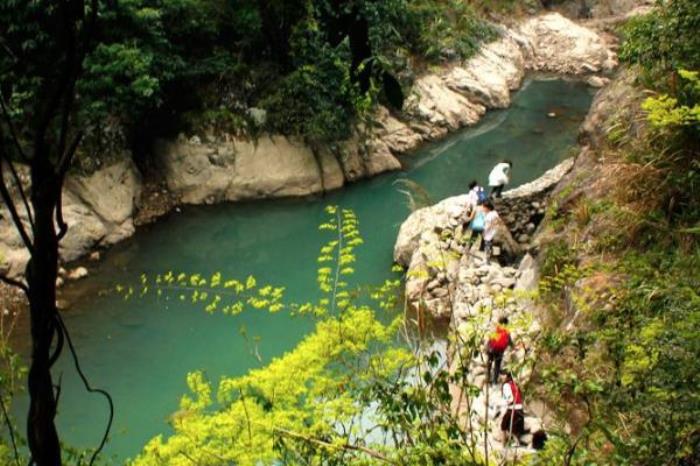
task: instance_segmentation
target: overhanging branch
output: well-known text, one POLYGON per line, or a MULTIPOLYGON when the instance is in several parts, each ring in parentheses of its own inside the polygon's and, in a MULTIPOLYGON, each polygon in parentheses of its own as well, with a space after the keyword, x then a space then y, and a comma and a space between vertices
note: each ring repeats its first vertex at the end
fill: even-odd
MULTIPOLYGON (((33 254, 33 244, 29 236, 19 215, 5 183, 3 168, 3 157, 0 157, 0 195, 5 203, 9 211, 16 228, 26 248, 33 254)), ((0 150, 0 156, 2 153, 0 150)))
MULTIPOLYGON (((34 220, 31 208, 28 201, 22 182, 13 163, 8 160, 7 163, 10 168, 10 171, 13 177, 16 186, 26 211, 28 220, 32 229, 34 229, 34 220)), ((1 164, 1 157, 0 162, 1 164)))
POLYGON ((309 436, 287 430, 282 428, 274 427, 272 430, 286 436, 311 443, 313 443, 326 448, 333 449, 338 449, 361 452, 371 457, 389 464, 397 464, 396 462, 376 451, 365 447, 347 443, 345 444, 334 444, 309 436))
POLYGON ((20 157, 22 158, 25 163, 29 163, 29 158, 24 151, 18 137, 17 132, 13 125, 12 120, 9 114, 9 111, 6 106, 4 96, 0 89, 0 108, 2 111, 3 118, 5 119, 12 140, 20 157))
POLYGON ((1 281, 11 286, 19 288, 26 294, 28 293, 28 289, 26 285, 23 283, 17 280, 8 277, 3 275, 0 275, 0 281, 1 281))

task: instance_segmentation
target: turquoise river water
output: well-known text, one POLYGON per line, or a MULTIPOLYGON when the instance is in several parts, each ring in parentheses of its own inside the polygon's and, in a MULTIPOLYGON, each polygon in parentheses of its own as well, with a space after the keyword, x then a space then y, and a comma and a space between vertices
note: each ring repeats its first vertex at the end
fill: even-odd
MULTIPOLYGON (((513 187, 537 177, 571 153, 579 126, 591 103, 592 91, 583 84, 558 80, 528 81, 507 110, 489 112, 479 124, 426 146, 404 159, 408 169, 357 183, 319 198, 261 201, 205 207, 188 207, 138 231, 137 235, 107 251, 98 265, 93 265, 90 277, 69 290, 74 305, 64 315, 81 357, 83 367, 93 385, 109 390, 115 401, 115 419, 106 454, 115 464, 135 455, 152 436, 169 433, 168 415, 178 409, 179 398, 186 391, 185 376, 190 371, 202 368, 215 384, 222 375, 239 375, 261 364, 252 354, 250 340, 259 336, 259 352, 265 361, 292 348, 313 327, 310 320, 281 313, 249 312, 233 317, 210 315, 192 305, 143 299, 126 302, 115 296, 99 292, 120 283, 134 282, 141 273, 152 274, 172 270, 209 275, 217 270, 230 277, 256 276, 259 281, 287 286, 287 301, 305 302, 315 296, 316 259, 320 246, 326 239, 316 228, 325 217, 323 207, 331 203, 356 210, 365 242, 358 250, 357 283, 377 283, 387 276, 392 262, 392 250, 399 226, 409 213, 405 199, 393 182, 405 177, 422 185, 435 200, 464 192, 468 182, 474 178, 485 184, 489 169, 503 157, 513 160, 513 187), (241 335, 240 328, 246 328, 248 339, 241 335), (546 115, 555 111, 554 119, 546 115)), ((64 442, 80 447, 92 447, 98 443, 108 416, 104 399, 84 392, 65 350, 54 372, 63 376, 58 425, 64 442)), ((24 413, 26 403, 17 403, 16 414, 24 413)))

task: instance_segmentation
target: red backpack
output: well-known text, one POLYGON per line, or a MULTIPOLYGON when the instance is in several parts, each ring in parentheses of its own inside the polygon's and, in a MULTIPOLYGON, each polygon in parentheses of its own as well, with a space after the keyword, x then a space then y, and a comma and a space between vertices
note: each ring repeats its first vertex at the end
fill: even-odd
POLYGON ((499 325, 496 328, 495 336, 494 334, 489 341, 489 347, 494 351, 501 352, 505 351, 509 344, 509 333, 507 329, 499 325))

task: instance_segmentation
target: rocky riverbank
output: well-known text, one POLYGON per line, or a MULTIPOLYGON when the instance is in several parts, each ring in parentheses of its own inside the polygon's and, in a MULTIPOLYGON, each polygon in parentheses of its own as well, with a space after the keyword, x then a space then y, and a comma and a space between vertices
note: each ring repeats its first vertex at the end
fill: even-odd
MULTIPOLYGON (((71 261, 97 248, 106 247, 133 234, 135 222, 142 223, 180 203, 196 204, 276 197, 302 196, 339 188, 348 182, 401 168, 399 156, 414 149, 422 143, 440 138, 449 132, 477 122, 487 109, 508 107, 511 92, 519 87, 527 71, 544 71, 581 77, 600 86, 617 63, 610 44, 595 32, 578 25, 558 14, 549 14, 529 19, 511 28, 502 27, 500 39, 483 46, 478 54, 464 63, 455 63, 417 79, 403 112, 396 114, 380 107, 374 128, 365 128, 349 141, 318 151, 281 136, 263 136, 254 142, 235 138, 217 138, 183 137, 157 143, 155 150, 160 170, 164 174, 162 182, 147 180, 146 185, 133 163, 127 159, 115 162, 88 175, 70 175, 66 181, 63 208, 69 230, 61 245, 62 261, 71 261)), ((9 220, 7 210, 0 210, 0 272, 12 277, 21 276, 29 256, 9 220)))
MULTIPOLYGON (((535 259, 526 251, 530 246, 530 239, 543 217, 549 194, 575 163, 570 158, 531 183, 505 193, 495 206, 505 221, 495 238, 501 249, 490 261, 479 248, 480 239, 470 244, 469 233, 463 231, 466 195, 449 198, 433 206, 415 211, 401 226, 394 252, 395 261, 406 267, 405 282, 406 301, 418 314, 449 323, 447 358, 452 370, 460 370, 467 374, 466 381, 472 390, 458 385, 452 385, 453 409, 461 415, 482 448, 502 456, 523 453, 523 448, 505 447, 499 421, 505 412, 500 386, 488 384, 486 360, 481 344, 492 331, 499 318, 508 317, 512 336, 517 345, 506 352, 503 367, 512 372, 519 385, 526 384, 530 376, 533 358, 530 349, 540 327, 534 315, 532 299, 538 287, 538 271, 535 259), (514 241, 510 232, 530 231, 519 235, 522 242, 514 241)), ((531 445, 533 433, 543 428, 541 418, 530 409, 525 410, 525 426, 529 432, 518 440, 523 444, 531 445)))
POLYGON ((459 128, 475 124, 488 109, 509 107, 510 93, 520 87, 526 72, 535 71, 582 77, 595 86, 605 85, 606 76, 617 64, 611 43, 595 32, 580 26, 558 14, 548 14, 529 19, 512 28, 500 27, 500 39, 484 45, 477 55, 462 63, 455 63, 418 78, 402 112, 391 112, 383 107, 378 110, 373 127, 360 130, 351 140, 320 150, 313 150, 302 143, 279 136, 263 137, 254 142, 238 138, 195 137, 159 142, 156 151, 168 188, 185 202, 194 204, 276 197, 308 195, 338 188, 348 182, 401 168, 400 156, 428 141, 436 140, 459 128))
MULTIPOLYGON (((500 317, 508 317, 513 338, 517 345, 505 353, 504 364, 522 387, 529 380, 533 363, 532 344, 540 329, 534 310, 532 299, 538 288, 538 271, 536 260, 527 251, 531 245, 531 240, 543 217, 550 194, 573 166, 574 160, 568 159, 535 181, 505 193, 502 199, 494 201, 504 221, 497 233, 495 256, 489 261, 479 247, 480 239, 471 244, 463 226, 467 196, 456 196, 415 212, 402 224, 394 251, 394 260, 406 268, 405 289, 406 301, 418 314, 448 322, 450 346, 446 354, 452 370, 459 368, 467 374, 467 383, 476 390, 477 395, 461 386, 452 385, 453 409, 462 415, 465 423, 479 439, 476 443, 501 456, 522 455, 528 448, 506 446, 500 431, 500 420, 506 410, 499 386, 492 386, 488 382, 486 359, 479 342, 489 335, 500 317)), ((531 445, 533 433, 543 428, 542 419, 531 409, 525 408, 525 427, 529 432, 518 440, 524 445, 531 445)))
MULTIPOLYGON (((458 318, 463 314, 468 315, 468 310, 461 308, 467 302, 453 301, 460 282, 458 278, 465 266, 465 260, 478 252, 469 246, 469 234, 464 227, 466 211, 467 194, 446 199, 433 206, 414 211, 401 226, 394 250, 394 261, 407 268, 406 281, 406 297, 409 305, 424 308, 435 318, 444 319, 458 318)), ((520 255, 529 248, 532 236, 543 217, 548 196, 560 180, 572 167, 574 159, 567 159, 534 181, 504 193, 503 198, 494 201, 497 211, 501 213, 503 224, 495 238, 499 245, 495 250, 496 256, 508 256, 512 258, 520 255)), ((500 284, 501 289, 513 287, 514 280, 510 279, 503 283, 492 283, 493 288, 500 284)), ((488 294, 492 288, 480 290, 488 294)), ((489 272, 479 270, 480 276, 489 272)))

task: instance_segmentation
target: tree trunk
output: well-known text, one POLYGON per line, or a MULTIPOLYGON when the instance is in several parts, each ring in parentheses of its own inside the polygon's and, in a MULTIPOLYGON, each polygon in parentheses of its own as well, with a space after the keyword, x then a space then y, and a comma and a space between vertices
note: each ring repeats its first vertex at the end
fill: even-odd
POLYGON ((58 242, 54 218, 55 207, 58 201, 58 190, 56 177, 53 173, 47 154, 37 154, 32 169, 32 188, 31 201, 34 212, 35 225, 33 230, 34 238, 32 255, 27 267, 27 278, 32 340, 32 359, 28 377, 28 388, 31 401, 27 429, 27 439, 34 463, 40 466, 55 466, 61 464, 61 454, 58 436, 54 423, 57 403, 50 370, 50 361, 51 343, 56 330, 56 296, 55 287, 58 263, 58 242))

